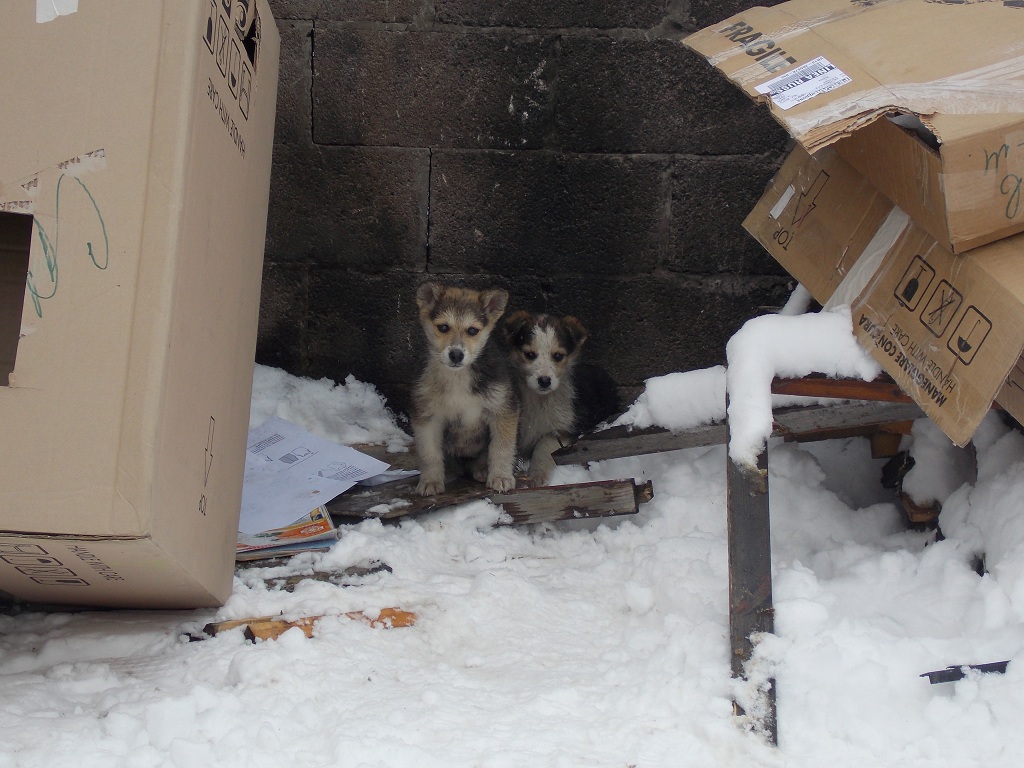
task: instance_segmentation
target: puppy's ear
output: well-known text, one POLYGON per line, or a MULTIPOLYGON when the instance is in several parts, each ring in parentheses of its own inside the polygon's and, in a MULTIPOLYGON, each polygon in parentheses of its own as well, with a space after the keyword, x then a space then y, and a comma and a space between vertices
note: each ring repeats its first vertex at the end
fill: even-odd
POLYGON ((573 342, 577 347, 582 345, 588 337, 588 331, 578 319, 573 316, 567 316, 563 318, 563 323, 569 335, 573 342))
POLYGON ((498 288, 485 291, 481 294, 481 303, 485 314, 489 320, 496 320, 504 311, 508 303, 509 293, 503 289, 498 288))
POLYGON ((519 310, 514 312, 505 319, 503 324, 505 337, 508 342, 515 345, 523 343, 518 337, 531 322, 531 316, 526 310, 519 310))
POLYGON ((416 294, 416 299, 418 307, 422 310, 435 305, 444 289, 441 284, 433 281, 428 281, 419 285, 416 294))

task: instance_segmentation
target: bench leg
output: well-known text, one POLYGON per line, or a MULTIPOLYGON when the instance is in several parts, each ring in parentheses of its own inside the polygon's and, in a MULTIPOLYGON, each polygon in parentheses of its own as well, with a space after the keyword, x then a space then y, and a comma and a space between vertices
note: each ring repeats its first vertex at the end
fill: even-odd
MULTIPOLYGON (((734 678, 744 678, 744 663, 751 658, 753 647, 751 640, 753 633, 774 633, 774 614, 772 598, 770 533, 767 455, 766 449, 759 455, 757 470, 740 467, 727 457, 727 505, 731 671, 734 678)), ((767 713, 759 726, 773 744, 777 744, 775 681, 771 680, 762 709, 767 713)), ((737 715, 743 714, 742 707, 733 704, 737 715)))

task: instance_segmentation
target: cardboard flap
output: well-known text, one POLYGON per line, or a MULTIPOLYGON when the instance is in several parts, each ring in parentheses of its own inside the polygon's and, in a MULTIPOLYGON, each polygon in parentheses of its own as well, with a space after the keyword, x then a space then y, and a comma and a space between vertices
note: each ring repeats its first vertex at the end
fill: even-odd
POLYGON ((770 8, 753 8, 687 37, 682 43, 702 54, 753 99, 768 103, 773 114, 810 153, 889 113, 965 115, 1024 112, 1024 52, 1020 45, 1024 8, 1009 3, 956 3, 939 0, 889 0, 871 4, 850 0, 795 0, 770 8))
MULTIPOLYGON (((955 143, 966 138, 971 138, 981 133, 990 133, 1001 134, 1024 121, 1024 113, 1016 112, 993 114, 950 115, 940 114, 924 117, 923 121, 926 127, 940 139, 943 144, 955 143)), ((1024 35, 1024 25, 1022 25, 1022 35, 1024 35)), ((1024 12, 1021 19, 1024 21, 1024 12)))

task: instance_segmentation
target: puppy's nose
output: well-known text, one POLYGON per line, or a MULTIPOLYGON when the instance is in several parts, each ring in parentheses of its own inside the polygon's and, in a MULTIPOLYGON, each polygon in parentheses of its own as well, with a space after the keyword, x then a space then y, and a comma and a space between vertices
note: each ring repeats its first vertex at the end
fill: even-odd
POLYGON ((460 349, 450 349, 448 354, 450 362, 455 365, 461 364, 464 359, 465 355, 464 351, 460 349))
POLYGON ((540 376, 537 380, 540 389, 548 389, 551 385, 551 378, 547 376, 540 376))

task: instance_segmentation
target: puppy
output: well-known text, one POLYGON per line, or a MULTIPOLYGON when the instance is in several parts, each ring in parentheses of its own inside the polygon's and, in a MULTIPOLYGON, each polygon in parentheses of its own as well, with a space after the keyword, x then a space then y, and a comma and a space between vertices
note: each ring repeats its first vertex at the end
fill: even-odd
POLYGON ((518 443, 519 455, 529 460, 529 485, 546 485, 555 465, 551 455, 567 439, 573 439, 621 410, 616 386, 609 375, 600 367, 579 361, 581 349, 589 334, 579 320, 572 316, 560 317, 517 311, 506 319, 504 329, 511 359, 517 370, 517 381, 521 403, 518 443))
POLYGON ((508 293, 501 289, 479 291, 428 282, 419 286, 416 296, 420 321, 428 342, 427 361, 413 392, 412 426, 421 475, 416 489, 418 494, 428 496, 443 492, 445 487, 445 463, 448 458, 469 459, 472 476, 495 491, 502 492, 515 488, 514 469, 519 405, 513 370, 497 335, 492 340, 492 331, 507 306, 508 293))

